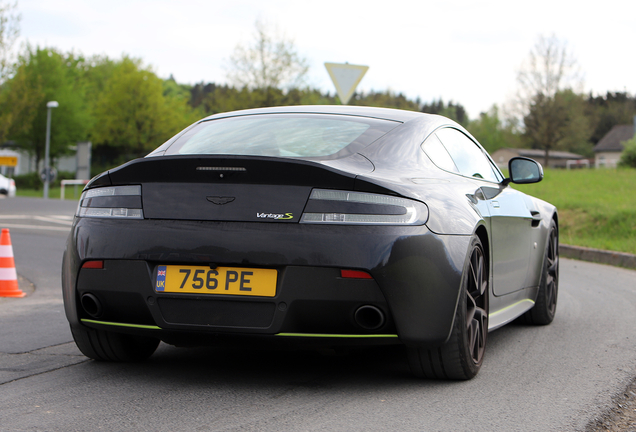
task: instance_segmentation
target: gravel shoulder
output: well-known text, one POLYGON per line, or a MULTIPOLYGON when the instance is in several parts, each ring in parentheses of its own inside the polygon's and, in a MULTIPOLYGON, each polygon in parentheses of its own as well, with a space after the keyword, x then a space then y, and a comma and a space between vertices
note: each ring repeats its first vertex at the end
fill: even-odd
POLYGON ((627 387, 624 392, 617 395, 613 398, 613 405, 611 409, 606 412, 599 418, 593 419, 587 426, 585 432, 595 432, 608 431, 615 432, 636 431, 636 377, 627 387))

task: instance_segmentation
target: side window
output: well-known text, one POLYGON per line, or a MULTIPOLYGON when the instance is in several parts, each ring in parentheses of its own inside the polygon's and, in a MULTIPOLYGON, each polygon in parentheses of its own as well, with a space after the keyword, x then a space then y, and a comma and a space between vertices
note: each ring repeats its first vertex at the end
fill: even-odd
POLYGON ((458 173, 459 171, 449 154, 439 139, 434 133, 421 145, 424 151, 433 162, 436 165, 440 168, 451 172, 458 173))
POLYGON ((458 169, 460 173, 466 176, 478 178, 494 182, 502 181, 493 168, 489 160, 480 147, 475 144, 472 140, 458 130, 450 128, 445 128, 435 132, 450 155, 458 169))

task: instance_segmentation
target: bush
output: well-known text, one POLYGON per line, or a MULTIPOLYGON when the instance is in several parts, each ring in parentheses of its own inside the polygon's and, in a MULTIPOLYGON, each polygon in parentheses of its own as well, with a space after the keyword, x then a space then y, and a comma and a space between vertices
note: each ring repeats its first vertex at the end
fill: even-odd
POLYGON ((636 168, 636 136, 630 140, 623 142, 624 150, 621 156, 619 163, 619 167, 629 167, 636 168))
POLYGON ((39 190, 43 187, 43 183, 38 173, 36 172, 26 174, 13 176, 13 178, 15 181, 16 187, 18 190, 25 189, 32 189, 39 190))
MULTIPOLYGON (((26 189, 39 190, 43 188, 43 183, 38 172, 33 172, 27 174, 19 175, 12 177, 15 181, 17 190, 26 189)), ((60 187, 60 180, 71 179, 75 179, 75 173, 68 171, 58 171, 55 181, 50 184, 50 187, 60 187)))

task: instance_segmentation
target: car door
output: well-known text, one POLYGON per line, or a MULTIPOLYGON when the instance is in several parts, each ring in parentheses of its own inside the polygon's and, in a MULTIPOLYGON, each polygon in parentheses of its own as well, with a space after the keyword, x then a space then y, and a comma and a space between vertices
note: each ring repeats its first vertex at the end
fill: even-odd
POLYGON ((503 295, 524 288, 526 283, 528 264, 533 245, 532 236, 532 215, 525 202, 521 193, 507 186, 501 184, 503 178, 481 147, 459 130, 451 128, 445 128, 434 132, 447 150, 461 174, 474 179, 482 192, 476 204, 483 216, 489 215, 491 251, 493 278, 493 292, 497 295, 503 295))
MULTIPOLYGON (((534 243, 532 229, 533 217, 526 204, 522 194, 508 186, 502 188, 496 196, 489 200, 491 213, 491 233, 493 265, 493 290, 496 295, 503 295, 527 287, 528 268, 534 243)), ((487 197, 488 190, 484 193, 487 197)))

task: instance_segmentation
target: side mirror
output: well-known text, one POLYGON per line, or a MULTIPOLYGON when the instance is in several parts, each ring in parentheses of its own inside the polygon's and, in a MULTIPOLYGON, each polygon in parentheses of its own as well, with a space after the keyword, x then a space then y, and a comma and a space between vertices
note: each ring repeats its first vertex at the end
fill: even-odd
POLYGON ((522 184, 537 183, 543 179, 543 170, 541 165, 533 159, 522 157, 513 157, 508 164, 510 178, 504 180, 505 184, 511 183, 522 184))

